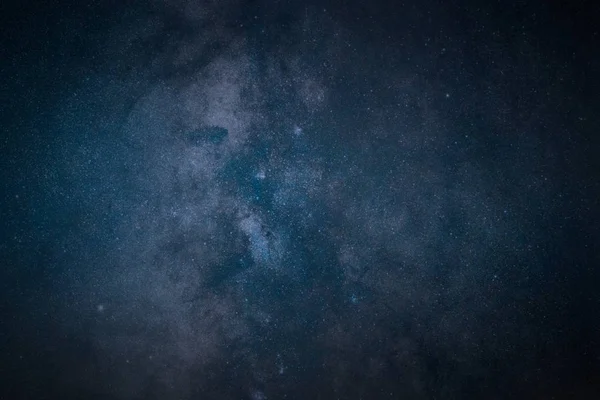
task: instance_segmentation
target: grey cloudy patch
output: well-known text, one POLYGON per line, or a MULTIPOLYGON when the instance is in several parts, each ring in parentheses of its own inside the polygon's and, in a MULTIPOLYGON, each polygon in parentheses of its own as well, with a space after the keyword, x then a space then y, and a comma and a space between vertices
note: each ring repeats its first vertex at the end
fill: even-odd
MULTIPOLYGON (((242 202, 223 193, 215 179, 217 173, 244 143, 252 118, 250 110, 251 100, 245 103, 242 94, 246 82, 244 62, 225 57, 215 60, 199 73, 189 86, 179 89, 167 83, 156 85, 139 99, 131 110, 123 130, 127 135, 127 144, 140 163, 129 169, 129 180, 135 191, 148 194, 143 202, 132 206, 120 229, 121 240, 114 246, 115 257, 105 254, 104 260, 116 263, 90 283, 79 283, 78 295, 87 298, 93 293, 105 303, 95 322, 94 333, 91 337, 94 348, 102 354, 105 363, 116 357, 125 359, 125 364, 116 366, 110 379, 114 380, 114 395, 124 399, 139 395, 154 381, 170 389, 169 396, 189 396, 188 390, 192 385, 186 378, 190 371, 200 369, 222 356, 220 348, 240 339, 246 334, 248 327, 233 294, 224 293, 216 294, 206 284, 227 261, 230 252, 243 251, 241 239, 246 232, 250 235, 251 252, 258 262, 277 263, 278 243, 264 243, 265 232, 239 231, 234 224, 228 228, 224 221, 234 221, 242 202), (187 132, 206 126, 220 126, 228 132, 223 143, 191 143, 183 137, 187 132), (269 247, 267 260, 262 258, 262 245, 269 247)), ((77 333, 81 328, 71 327, 77 333)))
MULTIPOLYGON (((321 68, 316 69, 308 63, 302 60, 301 56, 291 55, 285 60, 286 66, 286 72, 278 72, 272 70, 272 74, 276 75, 276 82, 282 82, 287 83, 294 92, 297 100, 307 112, 312 113, 323 110, 327 105, 327 100, 328 89, 320 76, 321 68)), ((278 61, 274 64, 280 65, 278 61)))
POLYGON ((298 83, 298 90, 299 96, 303 102, 310 111, 315 111, 323 108, 326 103, 326 98, 327 90, 325 86, 316 79, 306 78, 298 83))
POLYGON ((345 278, 349 281, 352 282, 358 281, 361 276, 364 272, 364 268, 368 257, 363 250, 359 246, 346 243, 340 244, 337 250, 338 262, 344 273, 345 278))
POLYGON ((185 83, 175 81, 170 84, 160 84, 155 86, 137 102, 128 117, 126 130, 137 145, 153 144, 157 141, 172 141, 174 133, 180 131, 184 134, 206 127, 221 127, 227 131, 226 141, 229 147, 236 148, 243 144, 248 134, 248 130, 260 115, 256 113, 257 92, 251 83, 253 79, 251 65, 245 56, 238 54, 239 45, 217 58, 192 76, 186 78, 185 83))
POLYGON ((254 400, 266 400, 267 398, 267 397, 262 391, 258 390, 252 390, 251 393, 251 399, 254 400))
MULTIPOLYGON (((114 373, 121 375, 123 385, 114 385, 114 394, 122 398, 138 395, 154 380, 169 388, 170 396, 177 395, 190 396, 187 392, 191 386, 189 371, 203 369, 216 359, 223 356, 223 347, 231 341, 243 337, 247 331, 245 324, 240 319, 233 319, 229 316, 237 313, 237 306, 225 296, 218 296, 208 293, 202 295, 194 302, 182 302, 177 294, 180 287, 159 274, 154 274, 151 279, 141 279, 144 286, 137 294, 140 298, 136 300, 128 299, 128 305, 122 304, 112 312, 108 310, 100 318, 107 319, 98 324, 93 333, 94 344, 107 361, 114 358, 124 358, 124 364, 113 366, 114 373)), ((121 287, 120 290, 131 290, 131 287, 121 287)))
POLYGON ((194 79, 192 84, 181 89, 178 104, 183 104, 184 110, 182 121, 184 129, 193 130, 205 126, 216 126, 225 128, 228 132, 226 140, 228 145, 234 149, 243 144, 248 135, 248 130, 261 116, 257 114, 258 94, 253 82, 255 78, 253 69, 250 61, 243 53, 243 43, 234 45, 228 53, 214 60, 194 79))
POLYGON ((278 110, 274 110, 278 119, 288 122, 293 125, 299 123, 292 118, 301 116, 302 122, 315 123, 312 119, 322 112, 326 112, 331 101, 339 100, 330 98, 330 89, 327 82, 332 80, 335 75, 340 73, 337 63, 343 55, 343 51, 348 48, 349 35, 324 9, 316 9, 307 4, 305 11, 298 21, 290 27, 294 40, 287 36, 281 38, 282 46, 267 55, 266 73, 269 83, 269 89, 287 101, 278 110))
POLYGON ((257 216, 250 214, 241 219, 239 223, 239 228, 247 237, 251 254, 256 264, 260 266, 265 266, 271 268, 277 268, 281 267, 281 262, 285 249, 278 234, 269 229, 257 216))
MULTIPOLYGON (((222 350, 232 343, 244 339, 248 333, 248 325, 236 299, 237 295, 230 291, 217 294, 209 288, 207 280, 223 265, 225 254, 231 247, 223 233, 218 234, 199 224, 189 235, 182 233, 177 225, 171 227, 166 218, 155 229, 169 229, 170 232, 145 231, 137 240, 138 245, 123 249, 128 256, 122 256, 117 269, 97 283, 102 287, 99 294, 106 303, 105 310, 98 316, 91 338, 96 349, 101 352, 106 362, 113 358, 127 358, 126 365, 113 367, 123 378, 123 385, 114 385, 115 395, 125 398, 141 393, 153 382, 159 382, 162 387, 170 388, 168 396, 189 396, 188 390, 193 386, 188 380, 190 371, 199 371, 224 356, 222 350), (132 370, 128 364, 135 362, 136 368, 132 370)), ((90 287, 84 287, 84 293, 89 291, 90 287)))

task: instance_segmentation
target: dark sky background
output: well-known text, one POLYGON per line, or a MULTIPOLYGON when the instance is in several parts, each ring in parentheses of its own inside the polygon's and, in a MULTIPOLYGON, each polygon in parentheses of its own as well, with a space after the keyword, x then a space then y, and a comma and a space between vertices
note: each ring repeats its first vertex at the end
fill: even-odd
POLYGON ((497 1, 241 1, 146 0, 132 1, 3 2, 0 11, 0 399, 588 399, 600 397, 600 180, 600 14, 597 2, 497 1))

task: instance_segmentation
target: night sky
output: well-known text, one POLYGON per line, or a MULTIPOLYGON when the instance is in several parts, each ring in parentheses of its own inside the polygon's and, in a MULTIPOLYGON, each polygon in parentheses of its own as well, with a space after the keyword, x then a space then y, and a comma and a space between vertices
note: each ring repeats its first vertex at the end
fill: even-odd
POLYGON ((592 399, 600 397, 600 8, 593 2, 417 0, 399 1, 151 0, 135 1, 2 2, 0 21, 0 399, 243 399, 592 399))

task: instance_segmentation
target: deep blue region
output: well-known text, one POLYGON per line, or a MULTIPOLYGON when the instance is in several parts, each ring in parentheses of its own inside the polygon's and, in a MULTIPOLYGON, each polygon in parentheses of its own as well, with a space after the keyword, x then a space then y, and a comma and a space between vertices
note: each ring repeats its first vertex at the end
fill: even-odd
POLYGON ((191 144, 196 145, 201 145, 206 143, 219 144, 223 141, 228 134, 228 132, 226 128, 215 126, 208 126, 187 133, 186 138, 191 144))

